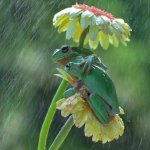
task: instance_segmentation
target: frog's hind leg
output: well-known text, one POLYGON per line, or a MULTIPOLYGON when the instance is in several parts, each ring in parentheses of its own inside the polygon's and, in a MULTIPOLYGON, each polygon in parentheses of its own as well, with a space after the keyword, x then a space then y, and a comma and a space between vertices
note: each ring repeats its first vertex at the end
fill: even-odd
POLYGON ((108 124, 110 120, 109 121, 109 117, 104 104, 102 99, 100 99, 100 97, 95 94, 90 94, 90 96, 88 98, 88 102, 96 117, 104 124, 108 124))
POLYGON ((109 101, 107 101, 101 97, 99 95, 98 97, 103 103, 106 110, 108 114, 108 115, 112 116, 116 116, 114 115, 119 114, 119 104, 118 107, 115 105, 109 105, 111 104, 107 102, 109 101))
POLYGON ((105 100, 103 100, 105 107, 109 115, 114 116, 119 113, 118 109, 119 110, 119 106, 117 110, 117 108, 115 108, 107 103, 105 100))

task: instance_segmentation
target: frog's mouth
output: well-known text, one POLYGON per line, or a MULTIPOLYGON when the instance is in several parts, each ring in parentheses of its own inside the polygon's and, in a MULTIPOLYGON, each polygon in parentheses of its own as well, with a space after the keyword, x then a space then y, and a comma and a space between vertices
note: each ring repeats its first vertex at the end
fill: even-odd
POLYGON ((54 61, 60 64, 65 65, 71 60, 72 60, 73 56, 72 57, 68 56, 69 57, 66 57, 62 59, 61 58, 57 60, 54 61))
POLYGON ((57 53, 59 50, 60 49, 56 50, 55 51, 52 56, 54 62, 61 63, 59 64, 64 64, 65 65, 70 59, 71 61, 73 57, 78 56, 75 54, 70 55, 69 53, 67 54, 66 52, 65 55, 59 56, 61 55, 57 56, 57 53))

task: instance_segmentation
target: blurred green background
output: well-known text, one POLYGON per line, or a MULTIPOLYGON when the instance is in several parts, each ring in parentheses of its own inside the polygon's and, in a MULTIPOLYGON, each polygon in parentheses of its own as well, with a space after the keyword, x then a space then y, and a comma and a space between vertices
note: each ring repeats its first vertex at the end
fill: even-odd
MULTIPOLYGON (((91 138, 85 138, 83 128, 79 129, 74 127, 65 142, 60 149, 63 150, 109 150, 148 150, 150 147, 150 63, 150 0, 85 0, 27 0, 1 0, 0 3, 0 150, 36 150, 38 141, 39 134, 44 117, 51 102, 51 100, 60 82, 59 78, 52 75, 57 72, 56 70, 57 65, 52 62, 51 55, 54 49, 58 48, 63 44, 72 44, 71 42, 65 40, 65 34, 61 34, 59 35, 52 25, 52 19, 55 13, 64 8, 69 7, 77 2, 95 6, 103 9, 111 13, 118 18, 124 18, 125 21, 131 25, 132 31, 131 41, 126 48, 121 45, 117 48, 111 47, 106 51, 101 49, 101 46, 98 49, 101 55, 102 60, 108 68, 108 71, 115 83, 120 103, 125 110, 126 114, 123 118, 126 126, 124 135, 120 139, 107 144, 95 143, 91 142, 91 138)), ((60 111, 57 111, 56 115, 49 133, 48 141, 48 145, 50 145, 60 128, 64 123, 66 119, 60 116, 60 111)))

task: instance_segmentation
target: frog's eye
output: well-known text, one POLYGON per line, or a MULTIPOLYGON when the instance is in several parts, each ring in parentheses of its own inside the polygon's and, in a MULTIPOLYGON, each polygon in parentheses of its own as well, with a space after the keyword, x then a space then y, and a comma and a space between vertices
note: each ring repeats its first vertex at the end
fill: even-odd
POLYGON ((65 68, 68 70, 70 69, 70 64, 66 64, 65 68))
POLYGON ((68 52, 69 48, 69 46, 65 45, 61 47, 61 51, 64 53, 68 52))

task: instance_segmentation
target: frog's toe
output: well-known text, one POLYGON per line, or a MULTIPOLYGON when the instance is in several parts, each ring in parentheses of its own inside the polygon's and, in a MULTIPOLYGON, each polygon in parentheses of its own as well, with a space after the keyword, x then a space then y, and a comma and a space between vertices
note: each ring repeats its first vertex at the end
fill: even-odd
POLYGON ((83 61, 77 66, 80 67, 84 66, 85 62, 86 61, 83 61))
POLYGON ((89 66, 88 64, 87 73, 91 73, 92 68, 92 64, 90 62, 89 66))
POLYGON ((82 74, 84 74, 87 70, 89 65, 88 62, 85 62, 85 63, 82 69, 82 74))

